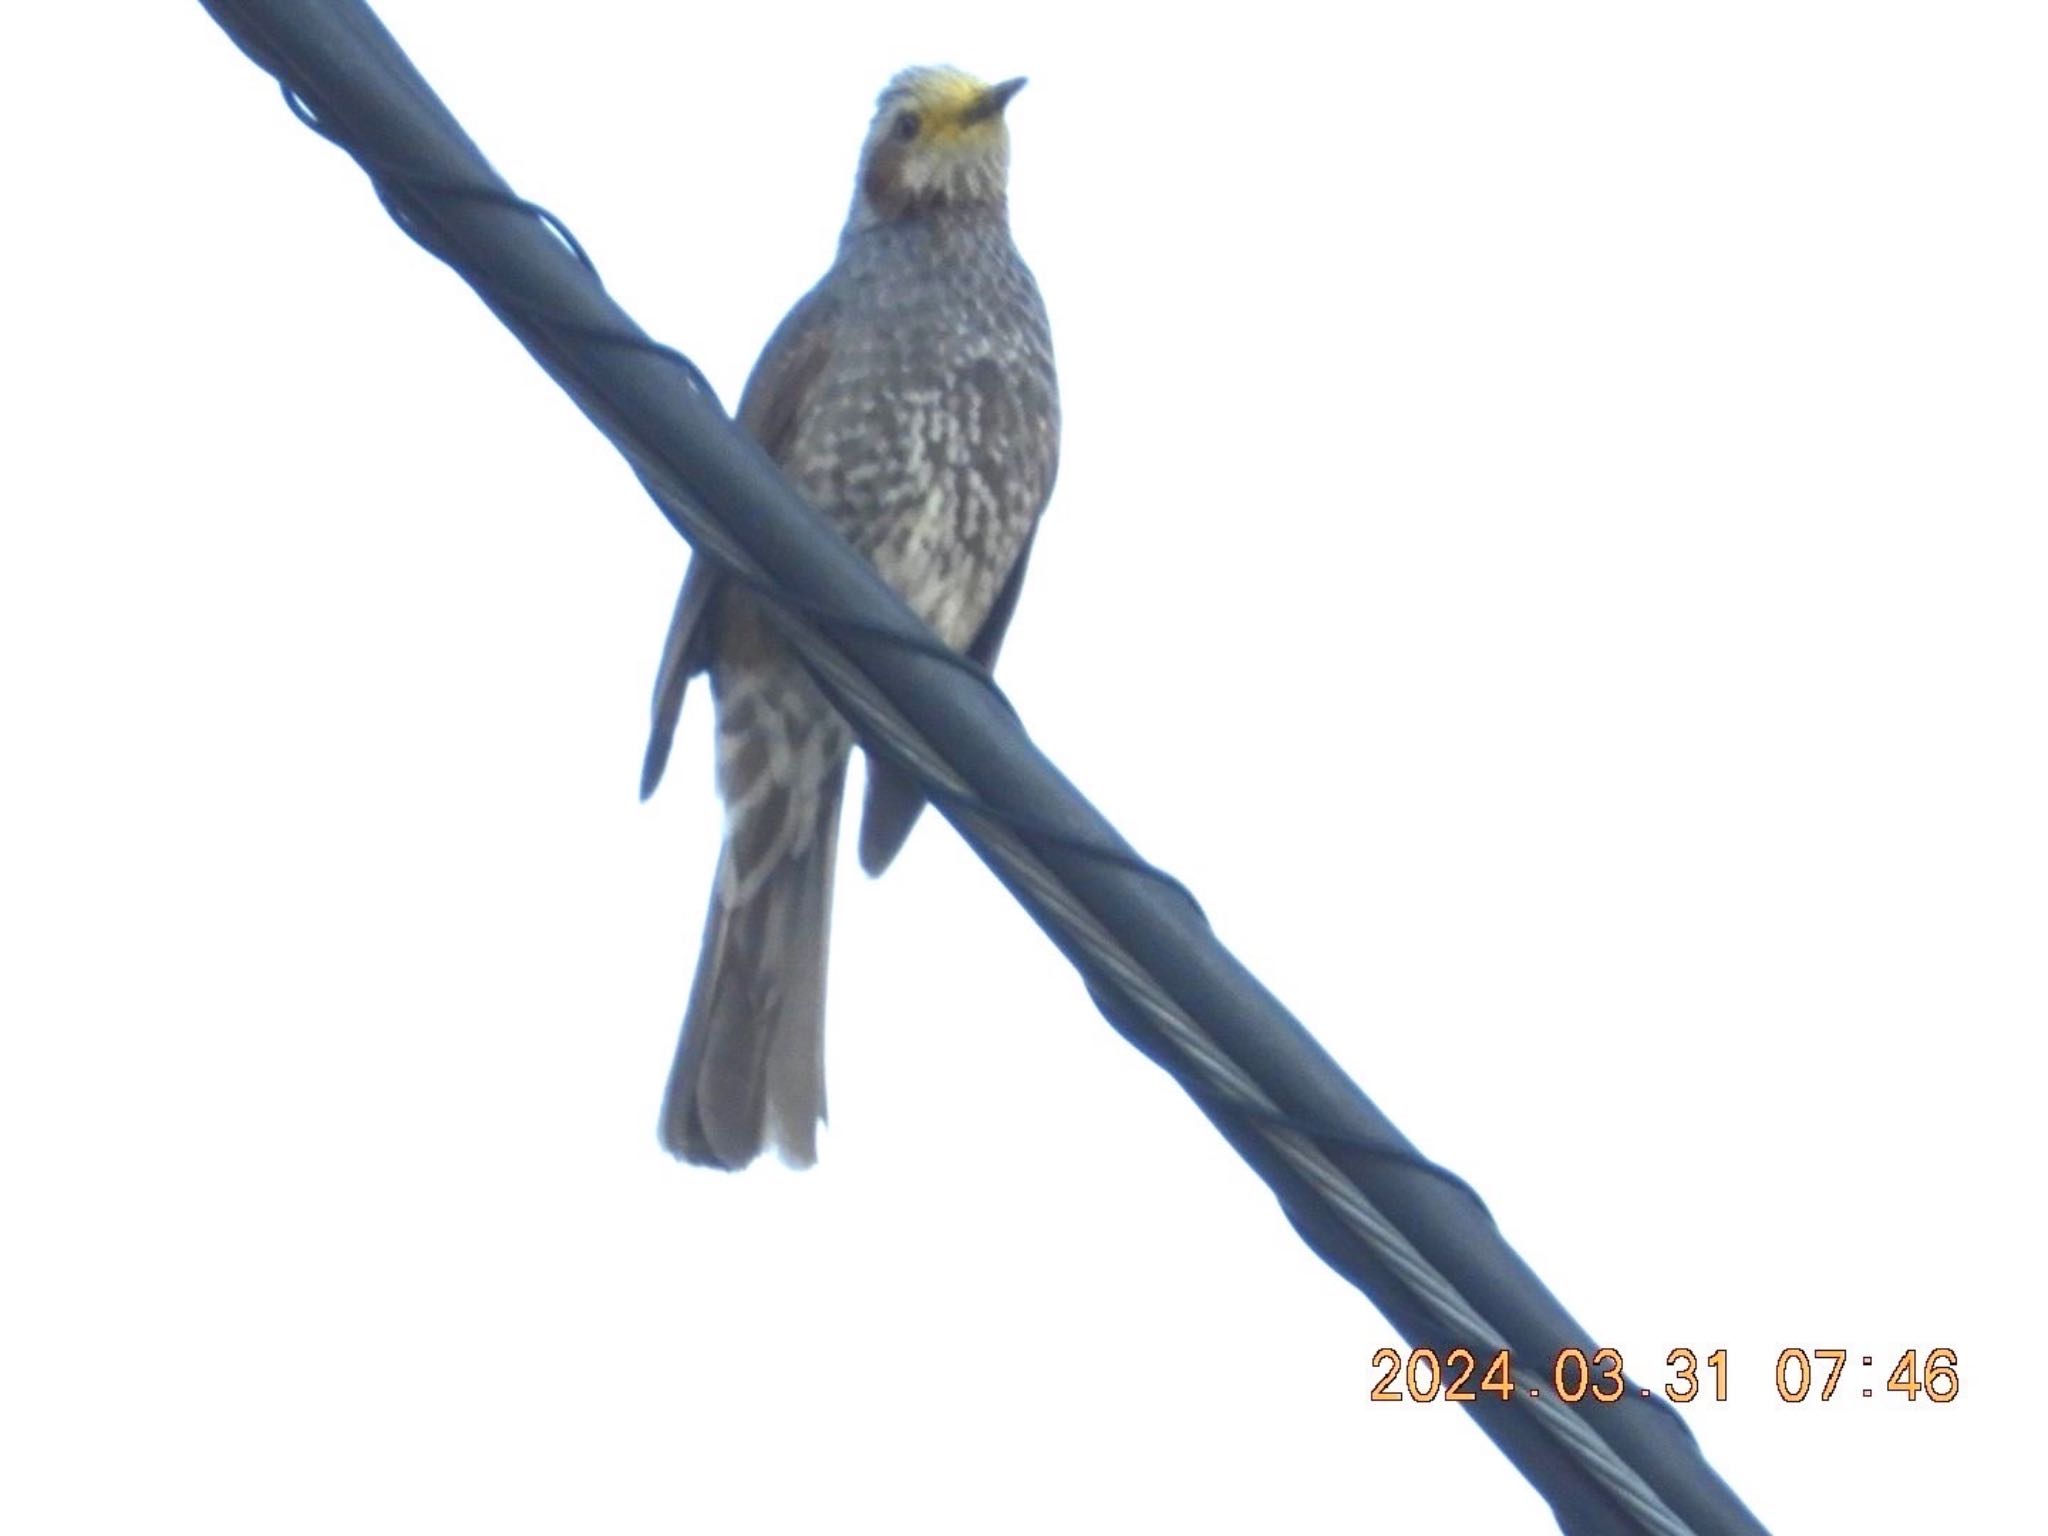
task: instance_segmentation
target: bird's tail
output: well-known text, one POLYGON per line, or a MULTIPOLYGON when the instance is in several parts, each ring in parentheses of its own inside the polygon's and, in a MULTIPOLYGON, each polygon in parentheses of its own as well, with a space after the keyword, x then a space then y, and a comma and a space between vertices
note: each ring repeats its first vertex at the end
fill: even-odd
POLYGON ((843 755, 823 783, 798 835, 760 835, 762 817, 789 815, 789 803, 741 805, 732 816, 712 892, 698 967, 662 1110, 661 1137, 671 1154, 695 1164, 741 1169, 772 1145, 791 1166, 808 1167, 816 1158, 816 1128, 826 1115, 823 1048, 824 1004, 834 858, 846 763, 843 755))

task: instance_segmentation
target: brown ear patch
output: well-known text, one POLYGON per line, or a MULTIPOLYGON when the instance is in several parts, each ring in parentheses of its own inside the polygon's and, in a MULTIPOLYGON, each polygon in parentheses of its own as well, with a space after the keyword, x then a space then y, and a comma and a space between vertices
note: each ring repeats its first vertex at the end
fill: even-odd
POLYGON ((869 204, 885 218, 896 218, 906 212, 910 200, 903 173, 907 146, 892 137, 874 146, 863 170, 863 192, 869 204))
POLYGON ((862 171, 861 186, 867 203, 882 219, 892 221, 927 213, 951 201, 955 194, 942 185, 932 185, 914 191, 905 173, 907 161, 913 146, 892 137, 871 149, 862 171))

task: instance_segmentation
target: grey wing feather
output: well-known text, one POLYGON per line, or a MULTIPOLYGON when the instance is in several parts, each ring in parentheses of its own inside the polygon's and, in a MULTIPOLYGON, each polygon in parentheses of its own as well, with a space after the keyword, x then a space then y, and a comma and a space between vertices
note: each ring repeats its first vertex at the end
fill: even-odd
POLYGON ((720 583, 710 562, 693 557, 680 591, 657 676, 652 707, 652 725, 643 763, 640 796, 643 801, 655 793, 666 767, 689 678, 706 669, 712 625, 706 621, 720 583))
POLYGON ((987 671, 993 671, 1004 638, 1017 606, 1036 532, 1036 527, 1026 539, 987 617, 965 653, 987 671))
POLYGON ((820 283, 791 309, 765 347, 743 391, 737 416, 738 423, 778 464, 784 460, 797 421, 810 390, 830 355, 839 306, 820 283))
MULTIPOLYGON (((781 463, 808 392, 828 358, 836 306, 819 285, 794 306, 765 346, 743 392, 736 421, 771 457, 781 463)), ((654 793, 664 773, 690 678, 710 667, 718 595, 724 584, 710 562, 693 556, 671 622, 655 686, 650 734, 644 759, 640 791, 643 801, 654 793)))
MULTIPOLYGON (((899 853, 926 802, 915 780, 897 768, 868 754, 859 850, 863 870, 870 876, 879 876, 899 853)), ((1035 527, 1018 555, 984 623, 965 653, 983 668, 992 671, 1019 598, 1035 534, 1035 527)))

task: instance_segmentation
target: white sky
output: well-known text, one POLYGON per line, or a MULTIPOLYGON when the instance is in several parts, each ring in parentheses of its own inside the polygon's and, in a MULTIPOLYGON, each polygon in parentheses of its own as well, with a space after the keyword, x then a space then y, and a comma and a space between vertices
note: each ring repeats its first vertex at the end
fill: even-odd
MULTIPOLYGON (((1001 671, 1038 739, 1141 849, 1188 881, 1232 944, 1423 1148, 1468 1178, 1564 1304, 1653 1383, 1673 1346, 1730 1351, 1732 1400, 1685 1414, 1720 1473, 1778 1530, 1929 1531, 2032 1491, 2044 907, 2048 260, 2039 8, 2017 5, 1509 5, 1117 11, 1099 5, 748 7, 387 0, 380 13, 503 173, 579 233, 621 302, 734 396, 760 341, 830 258, 871 96, 905 62, 1033 77, 1015 108, 1014 223, 1052 308, 1069 424, 1062 477, 1001 671), (1833 1403, 1779 1404, 1770 1372, 1788 1344, 1874 1355, 1833 1403), (1938 1345, 1960 1352, 1963 1393, 1946 1407, 1886 1394, 1882 1366, 1938 1345)), ((880 885, 842 867, 831 994, 832 1129, 816 1172, 719 1177, 672 1165, 653 1135, 719 829, 700 696, 658 801, 634 801, 647 695, 684 552, 615 457, 458 281, 397 233, 347 159, 300 126, 197 6, 37 7, 0 52, 9 213, 5 513, 0 518, 0 1462, 0 1528, 25 1531, 1268 1529, 1551 1529, 1546 1509, 1458 1411, 1366 1401, 1389 1326, 1310 1255, 1196 1111, 1100 1021, 1066 966, 936 818, 880 885)))

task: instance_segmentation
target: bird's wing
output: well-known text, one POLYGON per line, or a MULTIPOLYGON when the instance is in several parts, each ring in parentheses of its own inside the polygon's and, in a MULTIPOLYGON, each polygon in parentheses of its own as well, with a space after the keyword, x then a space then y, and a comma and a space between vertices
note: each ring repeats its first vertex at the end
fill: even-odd
POLYGON ((1017 605, 1036 532, 1035 526, 1021 548, 987 617, 965 653, 985 669, 992 672, 1005 635, 1017 605))
MULTIPOLYGON (((775 461, 782 461, 806 396, 829 358, 836 306, 820 284, 789 312, 762 352, 742 393, 737 422, 775 461)), ((643 800, 657 789, 667 762, 689 679, 709 666, 717 598, 723 584, 711 562, 693 557, 683 583, 658 670, 640 792, 643 800)))
POLYGON ((643 801, 654 793, 664 773, 689 678, 707 667, 711 626, 706 620, 719 584, 711 562, 693 556, 683 582, 662 655, 653 697, 651 729, 643 764, 640 794, 643 801))
POLYGON ((829 357, 836 327, 838 305, 821 282, 791 309, 764 348, 743 391, 737 417, 738 423, 778 464, 783 461, 805 401, 829 357))

